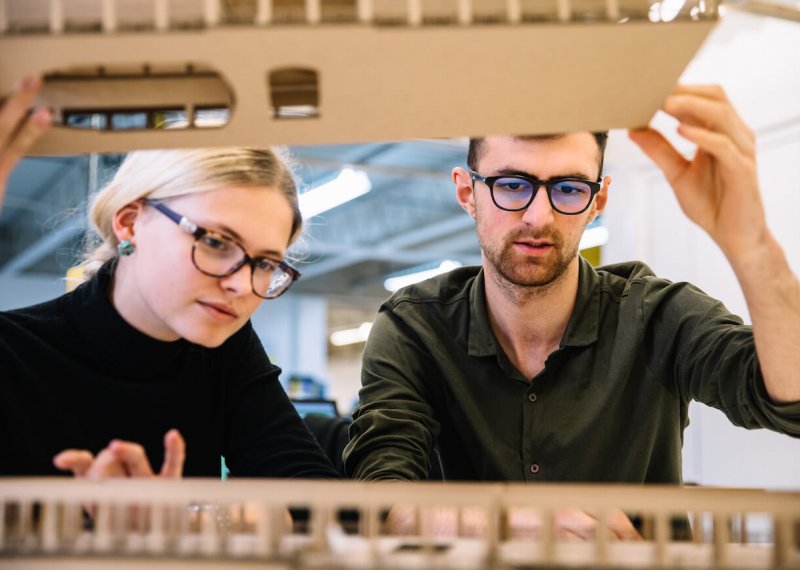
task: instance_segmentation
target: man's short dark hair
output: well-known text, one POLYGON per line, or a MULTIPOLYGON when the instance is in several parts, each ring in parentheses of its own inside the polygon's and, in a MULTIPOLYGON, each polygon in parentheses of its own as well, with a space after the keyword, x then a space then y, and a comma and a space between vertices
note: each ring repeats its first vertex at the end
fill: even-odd
MULTIPOLYGON (((470 138, 467 159, 467 165, 471 170, 476 171, 481 148, 484 138, 470 138)), ((604 162, 604 155, 608 138, 608 131, 591 132, 595 139, 599 152, 599 172, 598 179, 602 177, 604 162)), ((547 135, 532 135, 518 136, 512 137, 526 140, 548 140, 560 138, 564 134, 551 134, 547 135)))

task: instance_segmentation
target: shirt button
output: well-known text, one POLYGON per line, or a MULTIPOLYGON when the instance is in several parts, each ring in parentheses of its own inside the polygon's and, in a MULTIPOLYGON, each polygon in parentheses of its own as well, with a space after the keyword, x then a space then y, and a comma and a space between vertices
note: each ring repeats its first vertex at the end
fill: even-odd
POLYGON ((538 464, 534 463, 530 465, 530 472, 533 474, 538 474, 539 470, 540 472, 540 467, 538 464))
POLYGON ((528 395, 528 400, 531 402, 536 402, 537 398, 537 395, 534 393, 532 393, 528 395))

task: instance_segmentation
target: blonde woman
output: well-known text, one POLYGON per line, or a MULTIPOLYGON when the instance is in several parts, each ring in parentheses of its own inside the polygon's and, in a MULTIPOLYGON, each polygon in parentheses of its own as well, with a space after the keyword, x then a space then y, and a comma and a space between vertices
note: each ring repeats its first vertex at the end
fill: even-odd
MULTIPOLYGON (((43 475, 68 472, 87 477, 132 476, 218 476, 222 455, 233 475, 277 477, 336 477, 336 473, 300 419, 278 381, 279 369, 271 364, 248 319, 262 303, 285 292, 300 274, 284 260, 287 248, 302 229, 295 186, 287 167, 271 150, 246 148, 133 152, 128 156, 110 183, 94 198, 89 215, 101 245, 88 252, 82 265, 85 282, 73 292, 39 305, 0 313, 0 430, 3 434, 2 475, 43 475)), ((41 82, 33 77, 20 83, 0 111, 0 199, 13 164, 50 124, 46 109, 28 113, 41 82)))

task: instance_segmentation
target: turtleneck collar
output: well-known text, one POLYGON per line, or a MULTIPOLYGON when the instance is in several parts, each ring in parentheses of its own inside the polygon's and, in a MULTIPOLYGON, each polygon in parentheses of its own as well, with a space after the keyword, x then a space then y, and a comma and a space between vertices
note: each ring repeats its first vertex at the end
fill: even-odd
POLYGON ((195 345, 183 339, 171 342, 165 342, 151 337, 137 330, 123 319, 111 302, 111 288, 116 264, 111 260, 101 267, 92 279, 80 286, 67 296, 67 311, 70 319, 72 319, 83 343, 92 349, 97 360, 117 369, 120 376, 133 380, 156 379, 159 372, 195 345))

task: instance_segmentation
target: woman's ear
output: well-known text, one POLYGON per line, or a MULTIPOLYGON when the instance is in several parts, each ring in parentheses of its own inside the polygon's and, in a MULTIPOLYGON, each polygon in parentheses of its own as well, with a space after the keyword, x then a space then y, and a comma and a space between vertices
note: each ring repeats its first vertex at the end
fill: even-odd
POLYGON ((457 200, 461 207, 475 220, 475 212, 474 195, 471 174, 459 166, 452 170, 452 178, 455 185, 457 200))
POLYGON ((143 207, 143 203, 140 199, 121 208, 114 216, 112 222, 112 229, 119 242, 126 240, 134 244, 135 236, 135 223, 141 214, 143 207))

